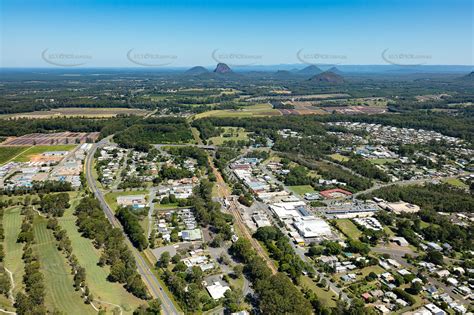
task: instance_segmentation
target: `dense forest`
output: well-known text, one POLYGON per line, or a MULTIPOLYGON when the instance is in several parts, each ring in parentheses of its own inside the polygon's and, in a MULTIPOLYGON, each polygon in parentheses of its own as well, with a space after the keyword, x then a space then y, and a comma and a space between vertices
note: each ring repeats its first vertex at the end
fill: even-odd
POLYGON ((386 187, 384 187, 364 195, 358 196, 359 199, 369 199, 373 197, 378 197, 390 202, 403 201, 415 204, 426 210, 432 210, 440 212, 474 212, 474 196, 471 194, 447 184, 428 184, 424 186, 410 185, 412 186, 403 186, 393 185, 386 187))
POLYGON ((148 151, 151 144, 170 143, 187 143, 193 140, 193 136, 189 127, 185 120, 181 118, 176 118, 170 117, 168 118, 151 118, 141 121, 140 124, 136 124, 116 134, 114 140, 120 145, 125 148, 133 148, 142 151, 148 151))

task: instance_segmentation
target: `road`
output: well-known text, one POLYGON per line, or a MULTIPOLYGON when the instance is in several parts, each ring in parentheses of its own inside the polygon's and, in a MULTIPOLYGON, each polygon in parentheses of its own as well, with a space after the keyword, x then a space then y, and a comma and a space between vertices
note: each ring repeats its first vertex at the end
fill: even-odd
MULTIPOLYGON (((148 265, 137 249, 133 246, 125 233, 124 233, 127 244, 131 251, 136 261, 138 271, 149 290, 153 298, 159 298, 162 303, 162 312, 165 314, 180 314, 166 293, 164 292, 162 287, 155 275, 151 271, 148 265)), ((98 188, 95 180, 92 174, 92 171, 94 155, 98 147, 100 147, 108 143, 111 137, 109 136, 94 144, 87 155, 85 163, 85 173, 88 185, 90 189, 98 200, 104 213, 112 226, 116 228, 120 228, 123 232, 123 229, 120 223, 115 217, 113 212, 106 202, 102 193, 98 188)))
POLYGON ((152 145, 157 149, 160 150, 164 147, 185 147, 192 146, 207 150, 216 150, 216 147, 212 145, 208 145, 192 144, 156 144, 152 145))

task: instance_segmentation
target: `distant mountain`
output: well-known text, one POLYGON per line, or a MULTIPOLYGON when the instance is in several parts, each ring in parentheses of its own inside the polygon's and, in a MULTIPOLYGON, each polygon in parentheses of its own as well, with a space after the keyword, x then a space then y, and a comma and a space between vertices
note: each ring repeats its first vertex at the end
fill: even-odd
POLYGON ((314 65, 310 65, 302 69, 297 71, 298 74, 307 75, 315 75, 319 74, 323 72, 320 68, 314 65))
POLYGON ((185 72, 185 74, 192 75, 198 75, 202 74, 209 73, 209 70, 201 66, 196 66, 189 69, 185 72))
POLYGON ((337 74, 342 75, 344 72, 335 67, 331 67, 331 68, 325 71, 330 72, 337 74))
POLYGON ((316 75, 310 78, 309 81, 322 83, 339 84, 343 83, 345 82, 343 77, 342 76, 330 71, 326 71, 324 72, 316 75))
POLYGON ((223 63, 218 63, 214 71, 212 72, 216 73, 223 74, 229 73, 232 73, 232 71, 230 67, 227 64, 223 63))
POLYGON ((473 71, 468 74, 460 78, 461 79, 465 81, 474 81, 474 71, 473 71))
POLYGON ((290 77, 295 75, 290 71, 286 70, 278 70, 275 74, 276 77, 281 77, 279 78, 286 77, 290 77))

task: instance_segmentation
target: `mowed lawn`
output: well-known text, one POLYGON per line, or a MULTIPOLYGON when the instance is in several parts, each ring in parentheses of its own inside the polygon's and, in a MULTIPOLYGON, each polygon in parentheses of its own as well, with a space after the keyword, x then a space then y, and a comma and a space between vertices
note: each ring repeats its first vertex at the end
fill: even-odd
POLYGON ((314 281, 307 276, 301 276, 300 279, 300 286, 304 288, 307 288, 311 290, 316 294, 318 298, 322 303, 324 305, 331 307, 335 307, 336 305, 335 299, 335 295, 333 291, 324 289, 319 287, 314 281))
POLYGON ((64 256, 56 247, 56 241, 53 236, 52 231, 47 229, 47 220, 39 216, 35 218, 34 227, 34 232, 36 244, 34 248, 39 256, 41 267, 41 271, 44 276, 44 280, 46 289, 45 305, 48 309, 52 310, 56 309, 66 314, 96 314, 92 306, 84 303, 80 291, 75 291, 73 284, 73 278, 71 274, 71 270, 64 256))
POLYGON ((450 178, 448 179, 441 180, 444 182, 453 186, 457 188, 463 189, 467 189, 470 187, 459 179, 457 178, 450 178))
POLYGON ((362 233, 352 221, 348 219, 337 219, 336 223, 338 227, 342 232, 344 234, 348 237, 349 237, 353 239, 358 239, 362 234, 362 233))
POLYGON ((280 111, 272 108, 271 104, 258 104, 256 105, 246 106, 241 109, 235 110, 228 109, 224 110, 213 110, 198 114, 194 117, 197 119, 208 117, 255 117, 270 116, 281 115, 280 111))
MULTIPOLYGON (((124 314, 132 314, 134 309, 145 302, 135 297, 124 289, 122 285, 107 281, 107 277, 109 273, 109 266, 101 267, 97 265, 101 254, 94 246, 91 240, 81 236, 75 223, 76 218, 73 214, 73 206, 69 209, 67 209, 63 217, 58 220, 61 227, 65 229, 71 241, 74 252, 78 259, 80 265, 86 269, 86 281, 95 299, 121 306, 124 314)), ((111 312, 115 307, 104 303, 103 305, 111 312)))
POLYGON ((342 155, 338 153, 334 153, 329 156, 335 160, 339 161, 344 162, 349 160, 349 157, 342 155))
POLYGON ((299 195, 303 195, 306 193, 314 193, 315 191, 311 185, 300 185, 298 186, 288 186, 290 190, 299 195))
POLYGON ((28 146, 1 146, 0 149, 0 165, 2 165, 8 162, 12 159, 18 155, 19 155, 24 151, 31 147, 28 146))
POLYGON ((23 249, 23 244, 17 242, 18 234, 19 234, 22 222, 22 218, 20 214, 21 208, 19 207, 15 207, 4 210, 3 224, 5 236, 4 242, 3 243, 5 256, 4 263, 5 267, 12 272, 15 285, 13 292, 15 296, 23 287, 22 279, 24 274, 24 264, 22 259, 23 249))
POLYGON ((32 146, 30 147, 15 158, 14 161, 19 162, 28 162, 32 156, 44 153, 44 152, 53 151, 69 151, 75 148, 78 145, 72 144, 74 145, 53 145, 49 146, 43 145, 32 146))
POLYGON ((246 132, 243 128, 231 127, 224 127, 224 131, 221 135, 217 137, 213 137, 209 139, 210 143, 214 144, 215 145, 221 145, 226 141, 239 141, 244 140, 244 141, 248 140, 248 132, 246 132))

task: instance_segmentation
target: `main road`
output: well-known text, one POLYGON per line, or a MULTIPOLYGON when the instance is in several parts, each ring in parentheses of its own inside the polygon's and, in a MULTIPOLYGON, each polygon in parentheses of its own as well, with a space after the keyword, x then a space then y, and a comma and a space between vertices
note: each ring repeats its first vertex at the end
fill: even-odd
MULTIPOLYGON (((167 294, 163 290, 163 288, 158 280, 151 270, 147 263, 136 248, 132 245, 126 234, 124 234, 127 244, 131 251, 136 261, 138 271, 149 290, 153 298, 159 298, 162 303, 162 312, 165 314, 180 314, 167 294)), ((87 155, 85 165, 85 173, 88 185, 88 186, 100 203, 102 209, 110 223, 115 228, 120 228, 123 232, 123 229, 119 221, 116 219, 112 210, 106 202, 102 193, 98 188, 95 180, 92 174, 94 155, 97 149, 107 144, 112 136, 110 136, 94 144, 87 155)))

